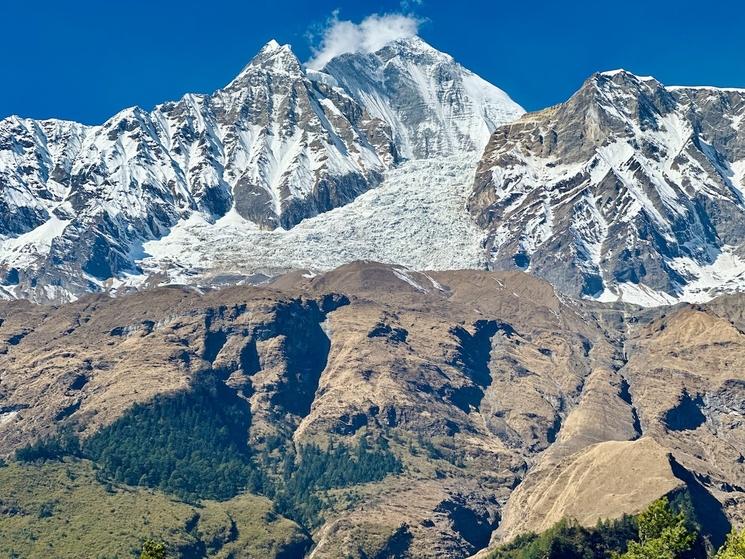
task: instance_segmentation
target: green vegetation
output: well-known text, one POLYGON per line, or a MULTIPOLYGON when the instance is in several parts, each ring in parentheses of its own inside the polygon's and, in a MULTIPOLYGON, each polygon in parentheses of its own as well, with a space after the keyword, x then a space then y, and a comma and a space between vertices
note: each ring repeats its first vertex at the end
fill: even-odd
POLYGON ((140 557, 146 541, 163 542, 169 557, 203 557, 218 559, 233 557, 256 557, 295 556, 310 543, 303 530, 294 523, 276 514, 270 501, 264 498, 245 494, 223 502, 206 500, 197 505, 187 504, 157 491, 122 486, 116 483, 102 484, 97 479, 93 465, 86 460, 63 460, 28 465, 12 463, 0 470, 0 557, 75 559, 86 557, 101 559, 140 557))
POLYGON ((152 540, 149 540, 144 543, 142 552, 139 559, 166 559, 166 549, 165 545, 161 542, 156 542, 152 540))
POLYGON ((325 450, 315 445, 306 445, 301 447, 301 460, 287 481, 288 489, 297 488, 300 492, 309 487, 320 489, 343 487, 380 480, 392 472, 400 472, 402 463, 388 450, 384 438, 379 441, 380 449, 372 449, 366 438, 361 438, 355 450, 341 444, 331 445, 325 450))
POLYGON ((158 396, 147 404, 138 404, 111 425, 103 429, 83 444, 83 453, 98 464, 108 478, 122 483, 151 487, 189 499, 209 498, 226 499, 234 496, 244 489, 256 492, 262 487, 261 474, 252 466, 250 454, 246 441, 250 417, 247 404, 223 384, 207 377, 196 384, 190 391, 158 396))
POLYGON ((545 532, 539 535, 533 533, 520 536, 510 543, 494 551, 488 558, 493 559, 604 559, 613 557, 615 553, 625 551, 627 542, 637 537, 637 524, 633 517, 625 516, 617 520, 600 522, 593 528, 582 527, 575 521, 567 519, 561 521, 545 532))
POLYGON ((677 559, 693 547, 696 542, 698 534, 690 529, 689 522, 684 512, 674 512, 666 497, 654 502, 638 516, 638 525, 639 541, 630 541, 628 547, 628 551, 620 557, 624 559, 677 559))
POLYGON ((322 499, 318 497, 318 492, 365 483, 379 481, 391 473, 399 473, 402 469, 402 464, 389 450, 384 439, 380 440, 378 449, 372 449, 365 438, 361 438, 357 447, 353 449, 344 445, 331 445, 325 450, 315 445, 306 445, 301 447, 299 461, 287 456, 283 458, 283 469, 281 483, 277 484, 273 494, 278 512, 311 528, 318 526, 322 519, 320 514, 326 505, 322 499))
MULTIPOLYGON (((686 495, 677 495, 671 502, 665 497, 651 503, 647 509, 635 517, 625 516, 618 520, 601 521, 593 528, 582 527, 574 520, 564 519, 542 534, 529 533, 519 536, 513 541, 494 550, 488 555, 488 559, 700 559, 707 557, 705 544, 692 520, 692 505, 686 495)), ((745 530, 739 531, 732 530, 725 543, 716 555, 714 559, 745 559, 745 530)))
POLYGON ((740 531, 733 531, 729 534, 725 543, 716 556, 716 559, 745 559, 745 529, 740 531))
POLYGON ((67 456, 80 456, 80 441, 73 435, 67 433, 53 437, 39 440, 32 444, 16 450, 15 455, 16 460, 24 463, 43 462, 53 460, 60 461, 67 456))
POLYGON ((24 463, 39 463, 62 460, 65 456, 91 459, 98 467, 98 480, 157 489, 194 503, 202 499, 228 500, 244 491, 267 496, 274 500, 277 512, 310 528, 318 526, 322 520, 322 511, 333 504, 327 494, 330 490, 381 480, 388 474, 401 472, 402 464, 390 450, 385 439, 376 440, 374 449, 364 436, 355 447, 332 443, 326 450, 315 444, 301 446, 297 451, 281 439, 272 440, 259 452, 252 452, 247 443, 250 416, 247 404, 222 383, 205 377, 188 391, 158 396, 149 403, 136 405, 116 421, 81 444, 76 438, 67 435, 41 441, 17 451, 16 459, 24 463))

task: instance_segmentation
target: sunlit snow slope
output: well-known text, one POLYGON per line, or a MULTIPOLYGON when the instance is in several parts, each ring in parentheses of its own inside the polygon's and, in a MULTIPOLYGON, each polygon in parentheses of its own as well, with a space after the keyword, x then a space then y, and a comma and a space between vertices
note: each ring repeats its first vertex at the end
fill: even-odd
POLYGON ((148 255, 139 264, 150 273, 163 273, 170 281, 207 282, 223 276, 232 280, 252 274, 272 275, 293 268, 324 271, 354 260, 370 260, 398 264, 420 270, 484 268, 483 233, 474 223, 465 209, 466 200, 472 186, 476 159, 471 153, 447 158, 410 161, 388 172, 380 185, 347 205, 306 220, 290 230, 263 231, 247 222, 233 211, 213 224, 196 215, 174 227, 170 234, 159 240, 146 243, 143 248, 148 255))
POLYGON ((99 126, 11 117, 0 122, 0 297, 57 302, 93 292, 172 282, 206 285, 261 280, 290 269, 325 270, 353 260, 375 260, 418 269, 480 268, 525 270, 550 281, 559 292, 579 297, 653 305, 707 300, 723 292, 745 290, 745 90, 665 86, 653 78, 636 76, 622 70, 593 74, 567 102, 528 115, 504 93, 417 37, 395 40, 373 53, 346 53, 331 60, 320 70, 304 68, 289 47, 270 41, 230 84, 209 95, 188 95, 150 110, 128 108, 99 126))

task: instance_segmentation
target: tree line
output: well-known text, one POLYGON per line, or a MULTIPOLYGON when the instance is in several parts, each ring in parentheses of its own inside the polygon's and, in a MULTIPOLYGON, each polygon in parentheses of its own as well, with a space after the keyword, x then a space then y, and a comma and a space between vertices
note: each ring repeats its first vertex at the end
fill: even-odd
POLYGON ((637 516, 626 515, 617 520, 599 521, 594 528, 584 527, 574 520, 564 519, 542 534, 531 533, 519 536, 511 542, 493 551, 487 559, 704 559, 708 557, 719 559, 745 559, 745 531, 732 531, 719 551, 714 553, 700 533, 699 527, 687 511, 685 504, 674 504, 666 497, 655 501, 637 516))
POLYGON ((81 443, 74 434, 66 433, 31 444, 16 451, 16 460, 23 462, 58 460, 70 456, 90 459, 96 464, 98 481, 156 488, 190 502, 202 499, 226 500, 244 491, 267 496, 274 501, 277 512, 309 528, 317 526, 322 520, 322 512, 330 503, 322 494, 331 489, 382 480, 386 475, 402 472, 402 463, 390 450, 384 437, 371 442, 363 436, 355 446, 331 442, 327 449, 315 444, 302 445, 297 449, 279 438, 259 451, 252 450, 247 442, 251 414, 247 403, 222 383, 208 377, 197 382, 190 390, 156 397, 146 404, 136 404, 117 420, 81 443))

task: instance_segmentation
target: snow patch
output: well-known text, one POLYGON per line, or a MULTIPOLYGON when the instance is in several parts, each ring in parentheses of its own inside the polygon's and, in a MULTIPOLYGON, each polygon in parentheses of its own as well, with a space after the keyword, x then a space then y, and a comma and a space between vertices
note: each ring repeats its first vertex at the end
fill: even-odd
POLYGON ((721 294, 745 291, 745 259, 736 253, 736 247, 725 246, 710 265, 701 265, 689 257, 670 259, 668 264, 684 277, 690 280, 677 296, 653 289, 645 285, 627 282, 608 287, 598 296, 591 298, 600 302, 623 302, 648 307, 669 305, 681 302, 700 303, 706 302, 721 294))
POLYGON ((417 291, 425 293, 429 291, 415 281, 412 277, 409 270, 406 270, 405 268, 396 267, 392 268, 392 269, 395 276, 416 289, 417 291))
POLYGON ((10 422, 17 416, 19 412, 16 410, 14 411, 0 413, 0 425, 2 425, 10 422))
POLYGON ((63 220, 52 214, 51 218, 40 226, 26 233, 0 241, 0 263, 6 266, 25 269, 32 268, 39 258, 48 255, 51 249, 51 245, 54 239, 61 236, 65 228, 71 221, 63 220))

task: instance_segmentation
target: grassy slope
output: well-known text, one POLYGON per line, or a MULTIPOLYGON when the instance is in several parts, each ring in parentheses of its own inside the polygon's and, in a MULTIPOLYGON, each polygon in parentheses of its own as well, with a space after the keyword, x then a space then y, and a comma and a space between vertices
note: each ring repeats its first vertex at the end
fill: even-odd
POLYGON ((271 503, 266 499, 251 495, 242 495, 225 502, 205 501, 200 505, 187 504, 156 491, 120 486, 106 487, 97 481, 91 463, 84 461, 67 461, 34 466, 12 463, 0 469, 0 557, 32 558, 122 558, 137 557, 143 540, 150 538, 166 542, 173 557, 274 557, 281 551, 302 548, 307 540, 296 524, 273 513, 271 503))

